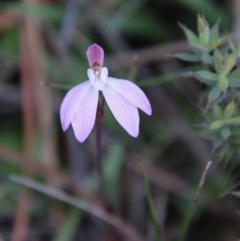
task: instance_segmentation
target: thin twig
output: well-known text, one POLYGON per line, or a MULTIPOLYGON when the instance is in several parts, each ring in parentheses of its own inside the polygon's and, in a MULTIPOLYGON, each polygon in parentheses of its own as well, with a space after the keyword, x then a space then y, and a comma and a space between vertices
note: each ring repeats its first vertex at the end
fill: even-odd
POLYGON ((205 181, 206 176, 210 167, 212 163, 212 161, 209 161, 206 166, 203 172, 199 183, 198 188, 196 192, 195 197, 193 201, 195 205, 197 204, 200 192, 205 181))
MULTIPOLYGON (((77 185, 75 180, 72 176, 68 176, 67 174, 62 171, 58 169, 57 172, 54 177, 56 182, 60 185, 62 185, 68 187, 72 190, 78 195, 83 197, 89 200, 96 200, 96 195, 89 190, 83 185, 78 183, 77 185)), ((8 159, 11 162, 18 165, 23 168, 23 164, 22 160, 23 158, 21 154, 17 152, 15 152, 7 147, 1 144, 0 145, 0 157, 8 159)), ((52 171, 48 169, 48 166, 44 165, 42 160, 38 160, 32 159, 30 160, 28 168, 32 170, 32 173, 40 173, 47 177, 49 177, 52 173, 52 171)))

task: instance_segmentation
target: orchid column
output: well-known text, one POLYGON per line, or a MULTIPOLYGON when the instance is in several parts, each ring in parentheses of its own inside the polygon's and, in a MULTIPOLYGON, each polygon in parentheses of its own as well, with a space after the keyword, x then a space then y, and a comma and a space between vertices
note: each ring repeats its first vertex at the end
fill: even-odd
MULTIPOLYGON (((116 119, 125 130, 133 137, 137 137, 139 133, 139 117, 138 108, 145 112, 146 114, 151 115, 152 111, 151 106, 144 92, 136 85, 130 81, 108 77, 108 68, 103 67, 104 53, 103 49, 98 44, 92 44, 87 51, 87 57, 89 62, 90 68, 87 70, 88 80, 76 86, 69 91, 62 102, 60 110, 60 115, 62 127, 64 131, 68 128, 71 122, 77 141, 84 142, 93 128, 96 118, 103 118, 103 103, 99 103, 99 91, 102 91, 104 98, 113 114, 116 119), (97 108, 98 110, 98 116, 97 113, 97 108)), ((98 147, 100 150, 100 136, 101 120, 97 120, 97 133, 99 133, 97 136, 98 147)), ((101 166, 101 159, 99 155, 97 158, 101 166)), ((100 172, 98 176, 103 176, 100 172)), ((96 151, 100 153, 102 151, 98 150, 96 151)), ((103 183, 99 185, 103 187, 103 183)))

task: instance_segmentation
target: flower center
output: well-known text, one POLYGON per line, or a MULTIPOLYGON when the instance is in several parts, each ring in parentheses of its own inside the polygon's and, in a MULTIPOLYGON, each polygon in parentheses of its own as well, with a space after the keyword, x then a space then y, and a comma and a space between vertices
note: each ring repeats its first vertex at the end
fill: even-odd
POLYGON ((87 72, 88 77, 90 81, 90 82, 96 90, 102 90, 106 82, 108 74, 108 69, 106 67, 102 67, 98 65, 94 65, 93 67, 88 69, 87 72))

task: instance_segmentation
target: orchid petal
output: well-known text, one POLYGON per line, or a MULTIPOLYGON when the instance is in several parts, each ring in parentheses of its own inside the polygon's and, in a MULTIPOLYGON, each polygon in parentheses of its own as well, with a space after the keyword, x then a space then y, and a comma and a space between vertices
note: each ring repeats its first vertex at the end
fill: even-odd
POLYGON ((109 85, 125 98, 128 101, 132 104, 139 108, 147 114, 150 115, 152 114, 152 110, 149 101, 143 91, 136 85, 132 82, 127 80, 117 79, 109 77, 107 79, 107 84, 109 85))
POLYGON ((106 83, 108 75, 108 69, 105 67, 103 67, 101 71, 101 81, 105 83, 106 83))
POLYGON ((97 106, 98 104, 99 91, 95 90, 95 88, 91 87, 85 95, 81 102, 76 114, 75 113, 74 117, 72 121, 72 124, 76 138, 79 141, 83 143, 90 133, 94 125, 96 117, 97 106))
POLYGON ((64 130, 65 131, 69 126, 76 112, 84 97, 88 91, 91 86, 90 82, 88 81, 86 81, 76 86, 69 91, 64 98, 60 108, 60 117, 63 131, 64 130))
POLYGON ((108 105, 113 114, 116 119, 120 124, 131 136, 136 137, 138 136, 139 130, 139 116, 137 107, 136 107, 129 102, 120 94, 113 88, 107 84, 106 84, 103 89, 103 94, 108 105))
POLYGON ((91 68, 96 64, 101 65, 99 66, 103 66, 104 55, 104 51, 103 50, 99 45, 95 44, 94 44, 90 46, 87 51, 87 56, 89 63, 89 64, 91 68))

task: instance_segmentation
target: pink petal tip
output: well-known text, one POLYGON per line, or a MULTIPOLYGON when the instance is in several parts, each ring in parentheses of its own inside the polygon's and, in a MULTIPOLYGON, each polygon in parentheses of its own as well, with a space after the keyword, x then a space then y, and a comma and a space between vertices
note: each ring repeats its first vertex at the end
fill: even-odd
POLYGON ((89 63, 89 64, 91 68, 95 66, 93 65, 98 65, 103 66, 104 55, 104 51, 103 50, 100 46, 96 44, 92 44, 88 49, 87 52, 87 56, 89 63))

